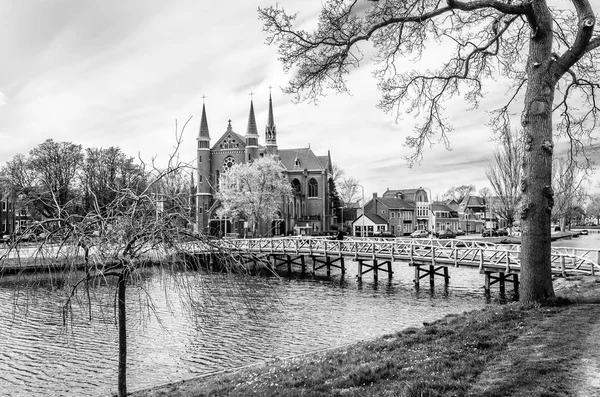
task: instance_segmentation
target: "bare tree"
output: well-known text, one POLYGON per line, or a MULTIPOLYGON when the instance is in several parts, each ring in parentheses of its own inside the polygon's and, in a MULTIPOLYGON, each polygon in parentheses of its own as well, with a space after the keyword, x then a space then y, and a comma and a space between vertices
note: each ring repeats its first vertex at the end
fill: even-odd
POLYGON ((595 217, 596 219, 596 223, 600 223, 600 193, 596 193, 589 196, 589 201, 587 202, 586 209, 586 215, 589 217, 595 217))
POLYGON ((443 195, 444 199, 454 199, 457 203, 461 203, 464 198, 474 193, 476 189, 474 185, 461 185, 459 186, 453 186, 443 195))
POLYGON ((560 116, 559 131, 570 139, 572 157, 580 156, 591 140, 591 134, 598 121, 598 106, 594 97, 598 89, 600 36, 595 28, 596 22, 590 0, 575 0, 549 5, 547 0, 510 1, 498 0, 392 0, 373 2, 330 0, 323 3, 318 25, 313 32, 293 28, 294 17, 277 6, 259 8, 259 17, 263 20, 268 42, 278 44, 280 57, 285 71, 295 71, 286 92, 296 95, 297 100, 317 100, 327 88, 347 93, 346 77, 352 68, 359 66, 363 56, 359 44, 369 41, 376 48, 374 59, 378 67, 374 75, 383 94, 380 106, 383 110, 399 113, 406 109, 420 115, 422 122, 415 127, 415 135, 407 138, 406 144, 416 150, 411 160, 419 160, 425 145, 441 141, 448 147, 451 128, 444 116, 444 106, 447 100, 460 94, 477 109, 486 84, 502 77, 512 81, 505 104, 494 113, 491 124, 498 132, 509 128, 511 107, 518 98, 525 97, 521 118, 525 148, 522 187, 523 209, 520 215, 523 228, 520 300, 524 303, 540 302, 554 297, 550 258, 550 216, 553 204, 553 192, 551 187, 554 141, 552 115, 560 116), (401 63, 408 59, 417 61, 431 52, 437 57, 424 70, 403 71, 401 63))
POLYGON ((554 171, 553 180, 554 198, 555 202, 552 211, 552 218, 559 223, 561 231, 565 231, 568 219, 574 207, 579 206, 583 201, 586 196, 586 192, 582 185, 587 180, 585 171, 578 168, 575 163, 568 158, 564 157, 559 157, 554 159, 554 171))
POLYGON ((354 202, 359 201, 361 198, 359 188, 360 185, 358 180, 352 177, 348 177, 342 179, 338 187, 338 193, 341 200, 344 205, 354 202))
POLYGON ((48 218, 60 217, 60 213, 53 212, 65 210, 74 211, 81 203, 74 199, 80 195, 79 174, 83 160, 83 155, 81 145, 77 145, 70 142, 58 142, 48 139, 30 151, 29 156, 17 155, 3 167, 2 173, 6 179, 9 186, 14 195, 23 197, 22 201, 26 201, 29 212, 48 218))
POLYGON ((491 206, 495 212, 507 221, 508 226, 511 227, 517 218, 521 197, 521 183, 523 172, 521 163, 523 156, 523 144, 516 133, 506 132, 503 137, 502 146, 500 150, 495 151, 494 156, 494 162, 487 167, 486 175, 496 195, 491 206))

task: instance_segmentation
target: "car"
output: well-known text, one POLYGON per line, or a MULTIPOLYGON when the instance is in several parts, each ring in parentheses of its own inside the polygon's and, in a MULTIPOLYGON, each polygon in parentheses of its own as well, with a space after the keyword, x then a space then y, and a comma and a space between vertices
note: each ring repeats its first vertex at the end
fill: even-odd
POLYGON ((499 228, 496 232, 498 236, 508 236, 508 230, 505 228, 499 228))
POLYGON ((412 239, 413 238, 428 238, 429 236, 429 232, 426 230, 416 230, 410 235, 412 239))
POLYGON ((456 236, 464 236, 465 234, 465 232, 461 229, 460 228, 456 230, 455 233, 456 236))
POLYGON ((394 238, 397 237, 393 234, 389 232, 385 231, 378 231, 373 234, 374 237, 390 238, 394 238))
POLYGON ((493 237, 498 236, 496 230, 488 228, 484 228, 482 231, 482 237, 493 237))
POLYGON ((580 234, 583 235, 588 235, 588 233, 589 233, 587 229, 584 229, 580 231, 580 234))
POLYGON ((451 239, 456 237, 456 234, 452 231, 449 229, 445 229, 447 230, 440 231, 437 235, 438 238, 441 239, 451 239))

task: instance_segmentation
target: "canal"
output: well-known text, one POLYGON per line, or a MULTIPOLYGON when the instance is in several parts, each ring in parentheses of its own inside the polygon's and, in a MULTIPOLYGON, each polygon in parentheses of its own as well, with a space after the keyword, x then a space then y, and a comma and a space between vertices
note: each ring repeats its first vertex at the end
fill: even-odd
MULTIPOLYGON (((394 278, 373 283, 370 275, 361 282, 356 281, 356 263, 347 262, 348 274, 343 280, 336 274, 332 279, 312 278, 239 277, 197 273, 198 288, 190 292, 203 304, 190 307, 189 303, 179 298, 182 293, 175 279, 157 272, 148 275, 140 284, 142 288, 128 288, 128 389, 132 391, 273 359, 321 350, 383 335, 440 318, 447 314, 471 310, 501 302, 496 290, 488 300, 483 295, 483 277, 475 270, 452 269, 449 289, 437 284, 433 291, 429 287, 416 290, 413 286, 413 269, 401 264, 394 264, 394 278)), ((100 286, 93 289, 92 322, 84 305, 74 307, 66 327, 63 323, 61 303, 54 291, 56 285, 42 279, 31 285, 25 280, 11 276, 0 280, 0 304, 3 308, 0 323, 0 393, 7 396, 72 395, 104 396, 116 392, 117 341, 112 303, 114 288, 100 286)), ((591 235, 572 240, 555 242, 556 246, 598 247, 600 235, 591 235)))

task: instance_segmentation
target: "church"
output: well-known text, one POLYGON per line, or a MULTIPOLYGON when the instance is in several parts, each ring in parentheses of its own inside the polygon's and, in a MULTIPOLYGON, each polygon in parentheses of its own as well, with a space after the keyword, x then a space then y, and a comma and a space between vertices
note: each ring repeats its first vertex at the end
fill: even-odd
POLYGON ((244 219, 219 218, 216 213, 221 203, 214 197, 219 185, 219 177, 235 164, 250 162, 259 157, 271 155, 280 161, 292 186, 293 196, 289 202, 282 202, 276 217, 271 225, 264 225, 261 231, 262 235, 272 236, 297 234, 314 234, 329 231, 335 209, 331 208, 331 204, 329 180, 333 174, 330 153, 318 157, 309 147, 304 148, 284 149, 278 147, 277 138, 277 131, 274 119, 272 98, 269 94, 268 117, 265 128, 264 145, 261 145, 255 116, 253 100, 251 98, 247 127, 244 135, 235 132, 230 119, 225 131, 211 144, 211 140, 206 109, 203 103, 199 132, 197 139, 196 212, 197 230, 205 234, 224 236, 247 236, 247 224, 244 219))

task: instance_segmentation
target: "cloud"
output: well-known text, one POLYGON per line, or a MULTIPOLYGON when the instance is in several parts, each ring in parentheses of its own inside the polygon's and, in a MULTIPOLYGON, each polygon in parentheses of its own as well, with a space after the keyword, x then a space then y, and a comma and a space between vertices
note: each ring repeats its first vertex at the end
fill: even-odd
POLYGON ((6 95, 2 92, 0 90, 0 106, 5 105, 7 103, 7 99, 6 95))

